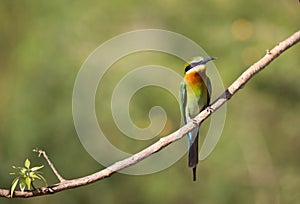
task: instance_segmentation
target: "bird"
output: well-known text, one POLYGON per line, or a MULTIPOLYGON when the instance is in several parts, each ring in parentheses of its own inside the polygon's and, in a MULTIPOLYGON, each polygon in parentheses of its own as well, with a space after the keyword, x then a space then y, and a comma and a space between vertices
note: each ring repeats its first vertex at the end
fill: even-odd
MULTIPOLYGON (((183 119, 185 124, 194 119, 195 116, 197 115, 208 106, 210 102, 210 98, 212 90, 211 82, 209 78, 206 74, 206 63, 210 61, 217 59, 213 57, 202 58, 204 57, 195 57, 194 59, 186 63, 184 67, 184 76, 183 80, 180 85, 180 91, 179 95, 181 106, 180 106, 183 119)), ((193 181, 196 181, 196 170, 198 163, 198 148, 199 132, 200 124, 199 126, 188 132, 188 167, 192 168, 193 172, 193 181)))

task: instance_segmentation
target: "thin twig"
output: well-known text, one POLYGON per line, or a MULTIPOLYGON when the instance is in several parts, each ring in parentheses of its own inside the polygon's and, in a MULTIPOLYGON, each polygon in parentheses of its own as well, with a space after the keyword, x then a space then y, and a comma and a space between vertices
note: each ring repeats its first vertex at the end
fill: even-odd
POLYGON ((50 167, 56 176, 59 180, 60 182, 64 182, 65 180, 58 172, 53 164, 48 157, 45 151, 44 151, 40 149, 36 148, 32 150, 37 153, 38 153, 39 158, 42 155, 48 163, 50 167))
MULTIPOLYGON (((159 151, 168 145, 184 137, 186 133, 193 129, 199 124, 209 117, 211 114, 217 110, 225 103, 240 89, 256 74, 264 68, 275 59, 283 52, 294 45, 300 41, 300 30, 288 38, 277 45, 271 50, 268 51, 265 56, 256 63, 246 70, 232 85, 211 104, 211 106, 201 112, 195 119, 184 126, 178 130, 169 135, 162 138, 158 141, 150 146, 126 159, 118 162, 100 171, 90 175, 83 177, 71 180, 64 180, 52 186, 44 187, 31 191, 23 191, 25 192, 17 191, 14 192, 14 198, 19 197, 31 197, 44 195, 59 192, 64 190, 78 187, 86 185, 100 180, 110 176, 116 172, 125 168, 133 165, 159 151)), ((0 189, 0 196, 10 198, 10 193, 8 189, 0 189)), ((47 160, 53 170, 53 165, 47 160)))

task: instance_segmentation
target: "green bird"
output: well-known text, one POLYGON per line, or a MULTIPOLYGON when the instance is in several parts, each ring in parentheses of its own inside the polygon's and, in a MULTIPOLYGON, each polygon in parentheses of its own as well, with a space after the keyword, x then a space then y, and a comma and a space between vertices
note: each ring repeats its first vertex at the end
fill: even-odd
MULTIPOLYGON (((206 74, 206 63, 210 61, 216 59, 211 57, 207 58, 197 57, 190 62, 185 65, 185 73, 183 81, 180 87, 180 99, 182 116, 183 116, 185 124, 192 120, 192 119, 208 106, 210 102, 211 88, 211 84, 210 80, 206 74)), ((188 166, 193 169, 193 181, 196 181, 196 170, 198 162, 198 151, 199 129, 200 125, 188 133, 188 166)))

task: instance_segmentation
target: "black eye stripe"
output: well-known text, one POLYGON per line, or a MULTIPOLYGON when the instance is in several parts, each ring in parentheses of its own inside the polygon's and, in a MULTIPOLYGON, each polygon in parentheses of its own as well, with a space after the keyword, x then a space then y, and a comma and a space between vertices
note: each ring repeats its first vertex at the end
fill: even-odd
POLYGON ((189 71, 192 67, 191 67, 190 63, 189 65, 185 67, 185 72, 189 71))
POLYGON ((192 63, 187 66, 186 65, 185 72, 186 72, 193 68, 194 67, 200 64, 198 63, 200 62, 194 62, 196 63, 192 63))
POLYGON ((195 61, 189 64, 185 67, 185 72, 189 71, 191 69, 196 66, 203 64, 204 65, 208 62, 212 60, 216 60, 216 58, 210 57, 202 59, 199 61, 195 62, 195 61))

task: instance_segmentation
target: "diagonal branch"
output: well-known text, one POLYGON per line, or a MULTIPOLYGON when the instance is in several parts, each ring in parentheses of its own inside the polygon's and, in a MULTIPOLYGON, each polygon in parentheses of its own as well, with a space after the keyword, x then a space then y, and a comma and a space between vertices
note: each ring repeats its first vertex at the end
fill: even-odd
MULTIPOLYGON (((14 197, 31 197, 44 195, 51 194, 65 190, 82 186, 98 181, 110 176, 120 170, 133 165, 159 151, 168 145, 184 137, 186 133, 194 128, 199 124, 209 117, 213 112, 217 110, 225 103, 240 89, 256 74, 262 70, 268 65, 282 53, 289 48, 296 44, 300 41, 300 31, 298 31, 291 36, 277 45, 271 50, 267 50, 266 55, 257 62, 250 67, 235 81, 229 86, 227 90, 216 99, 207 109, 203 110, 200 114, 196 116, 195 120, 190 122, 181 128, 169 135, 162 138, 150 146, 126 159, 119 161, 108 167, 100 171, 90 175, 83 177, 71 180, 61 180, 61 182, 50 186, 44 187, 31 191, 15 191, 14 197)), ((10 198, 10 193, 8 189, 0 189, 0 196, 10 198)))
POLYGON ((45 151, 44 151, 40 149, 37 148, 33 149, 33 153, 34 152, 38 153, 39 158, 42 155, 48 163, 50 167, 56 176, 59 180, 61 182, 65 181, 65 180, 59 173, 56 169, 55 167, 48 157, 45 151))

